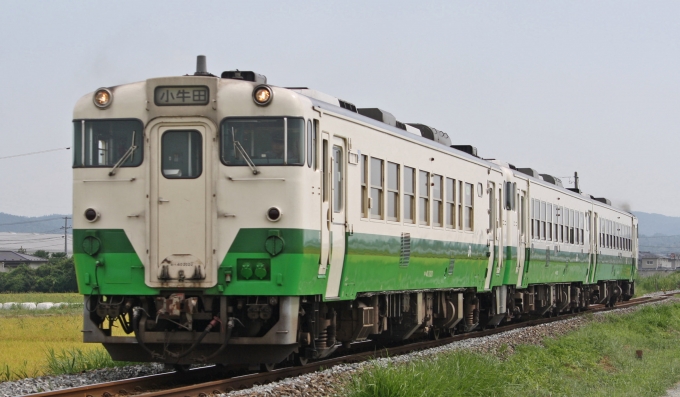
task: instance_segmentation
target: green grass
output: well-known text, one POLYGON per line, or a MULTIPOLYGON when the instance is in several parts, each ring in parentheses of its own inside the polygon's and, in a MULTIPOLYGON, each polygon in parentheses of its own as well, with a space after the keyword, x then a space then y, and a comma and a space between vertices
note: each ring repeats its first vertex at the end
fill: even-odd
POLYGON ((628 315, 609 315, 565 336, 555 339, 546 339, 543 346, 525 345, 516 346, 514 353, 503 359, 491 354, 481 354, 459 351, 401 365, 373 366, 352 378, 348 393, 350 397, 466 396, 661 396, 680 379, 680 304, 648 306, 628 315), (636 359, 636 350, 643 350, 643 359, 636 359))
POLYGON ((84 350, 77 348, 61 349, 59 352, 52 348, 48 348, 46 352, 47 357, 47 361, 45 373, 54 375, 67 374, 73 374, 96 369, 127 366, 135 363, 118 361, 113 361, 107 352, 102 349, 96 349, 84 350))
POLYGON ((661 291, 666 291, 680 289, 680 272, 674 272, 669 274, 658 274, 647 276, 639 276, 635 281, 635 290, 637 296, 640 296, 650 292, 661 291))

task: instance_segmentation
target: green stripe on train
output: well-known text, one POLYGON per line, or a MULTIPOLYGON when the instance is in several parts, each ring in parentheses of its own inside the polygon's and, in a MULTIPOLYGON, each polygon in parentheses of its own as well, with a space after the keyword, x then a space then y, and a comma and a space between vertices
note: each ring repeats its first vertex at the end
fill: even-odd
MULTIPOLYGON (((352 299, 360 292, 442 288, 474 287, 483 290, 487 273, 489 248, 485 245, 412 238, 410 244, 410 256, 407 266, 401 260, 401 237, 356 233, 346 236, 345 262, 340 287, 340 299, 352 299)), ((316 230, 256 228, 240 230, 218 269, 218 283, 215 287, 204 290, 204 294, 227 295, 325 295, 327 278, 318 276, 320 249, 320 232, 316 230), (244 280, 237 272, 237 263, 244 260, 269 260, 269 276, 263 280, 252 279, 244 280), (272 257, 265 249, 265 240, 272 235, 279 235, 285 243, 282 253, 272 257), (227 274, 231 274, 231 281, 226 283, 227 274)), ((75 229, 74 234, 74 256, 80 293, 143 295, 154 295, 160 293, 158 289, 147 287, 144 281, 144 267, 123 230, 91 230, 75 229), (83 238, 92 234, 103 242, 100 251, 93 257, 83 252, 83 238), (95 267, 97 261, 103 262, 105 266, 95 267)), ((598 256, 600 263, 594 270, 587 254, 560 252, 551 252, 548 261, 546 251, 526 249, 522 285, 563 282, 588 282, 590 272, 595 271, 597 279, 631 279, 633 271, 631 259, 620 258, 613 256, 598 256)), ((495 249, 494 255, 496 259, 491 270, 491 286, 516 284, 521 268, 517 263, 517 249, 506 246, 503 250, 495 249), (498 265, 499 252, 505 253, 502 267, 498 265)))

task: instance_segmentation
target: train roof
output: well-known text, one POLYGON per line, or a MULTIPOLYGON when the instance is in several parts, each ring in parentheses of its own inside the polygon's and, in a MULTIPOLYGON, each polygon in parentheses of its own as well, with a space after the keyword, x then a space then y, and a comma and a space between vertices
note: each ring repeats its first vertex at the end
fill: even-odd
POLYGON ((545 179, 553 179, 559 181, 559 179, 547 174, 540 174, 536 172, 537 176, 532 175, 526 171, 528 169, 522 169, 490 159, 483 159, 452 147, 447 146, 434 140, 426 138, 412 132, 358 113, 352 104, 321 92, 314 90, 306 88, 288 88, 310 99, 314 106, 340 114, 344 116, 392 133, 437 149, 459 158, 475 163, 482 166, 502 172, 504 168, 510 171, 515 178, 526 179, 540 186, 558 191, 563 194, 589 202, 596 206, 608 208, 615 211, 635 217, 631 212, 613 206, 608 200, 595 197, 589 194, 576 192, 557 183, 545 179), (337 101, 337 105, 332 102, 337 101))

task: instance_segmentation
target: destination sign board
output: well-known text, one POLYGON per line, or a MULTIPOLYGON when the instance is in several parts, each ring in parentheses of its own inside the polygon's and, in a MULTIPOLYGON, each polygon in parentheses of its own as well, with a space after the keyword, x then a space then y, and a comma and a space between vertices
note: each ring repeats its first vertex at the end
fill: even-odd
POLYGON ((180 106, 203 105, 208 105, 210 96, 209 93, 209 88, 206 86, 160 86, 155 88, 154 97, 154 101, 157 106, 180 106))

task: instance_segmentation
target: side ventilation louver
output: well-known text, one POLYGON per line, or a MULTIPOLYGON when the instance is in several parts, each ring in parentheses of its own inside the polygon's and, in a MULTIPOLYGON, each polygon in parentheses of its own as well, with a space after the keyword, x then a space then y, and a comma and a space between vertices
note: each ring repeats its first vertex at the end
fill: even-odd
POLYGON ((450 258, 449 263, 449 265, 447 271, 448 275, 452 275, 454 270, 455 262, 455 258, 450 258))
POLYGON ((410 233, 402 233, 401 236, 400 263, 400 266, 405 267, 409 265, 410 260, 411 248, 410 233))

